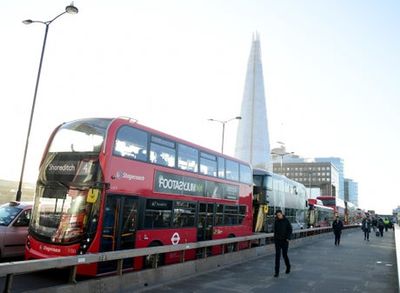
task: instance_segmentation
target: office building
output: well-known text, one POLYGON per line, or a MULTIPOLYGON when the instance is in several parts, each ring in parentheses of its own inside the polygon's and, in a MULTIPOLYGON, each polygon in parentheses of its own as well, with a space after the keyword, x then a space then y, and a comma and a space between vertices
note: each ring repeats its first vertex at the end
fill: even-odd
POLYGON ((344 181, 344 200, 352 203, 357 206, 358 206, 358 183, 349 178, 345 178, 344 181))
POLYGON ((319 157, 314 159, 317 162, 329 162, 333 164, 336 168, 338 171, 339 177, 338 190, 338 194, 340 199, 345 200, 344 193, 344 161, 342 158, 336 157, 319 157))
POLYGON ((329 162, 297 162, 293 163, 283 162, 281 163, 273 163, 273 172, 276 173, 281 174, 305 185, 308 190, 309 197, 314 198, 318 196, 333 196, 338 197, 339 173, 335 166, 329 162))

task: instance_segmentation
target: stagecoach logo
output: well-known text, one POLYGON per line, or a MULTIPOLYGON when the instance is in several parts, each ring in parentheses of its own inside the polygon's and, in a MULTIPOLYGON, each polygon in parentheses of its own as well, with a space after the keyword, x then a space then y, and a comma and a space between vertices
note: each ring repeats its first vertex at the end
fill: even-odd
POLYGON ((58 248, 51 247, 44 245, 40 245, 40 250, 48 252, 59 253, 60 253, 61 250, 58 248))
POLYGON ((140 181, 144 181, 145 179, 145 177, 144 176, 140 176, 126 173, 127 172, 121 171, 117 171, 115 178, 118 179, 126 179, 130 181, 133 180, 140 181))

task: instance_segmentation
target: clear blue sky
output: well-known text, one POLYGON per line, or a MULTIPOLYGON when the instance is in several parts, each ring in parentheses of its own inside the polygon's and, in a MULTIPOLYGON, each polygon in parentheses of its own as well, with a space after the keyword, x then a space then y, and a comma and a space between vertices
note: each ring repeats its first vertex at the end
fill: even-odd
MULTIPOLYGON (((26 180, 35 182, 39 161, 47 139, 54 127, 60 123, 82 117, 107 116, 130 116, 149 126, 217 150, 220 146, 220 129, 217 124, 207 122, 207 118, 228 119, 239 114, 252 33, 257 30, 260 34, 271 142, 284 141, 288 150, 305 157, 337 156, 345 159, 345 175, 359 182, 360 207, 386 212, 400 204, 399 192, 396 184, 400 162, 397 152, 400 148, 400 39, 400 1, 283 1, 232 0, 172 1, 112 1, 90 0, 74 2, 80 10, 79 15, 65 15, 51 25, 49 34, 27 161, 26 180)), ((48 20, 63 11, 68 2, 57 0, 2 0, 0 4, 0 31, 2 42, 0 49, 0 121, 2 136, 0 179, 17 179, 19 175, 26 132, 44 31, 44 27, 37 24, 27 26, 20 23, 24 19, 48 20)), ((227 126, 225 151, 233 155, 236 127, 235 121, 227 126)))

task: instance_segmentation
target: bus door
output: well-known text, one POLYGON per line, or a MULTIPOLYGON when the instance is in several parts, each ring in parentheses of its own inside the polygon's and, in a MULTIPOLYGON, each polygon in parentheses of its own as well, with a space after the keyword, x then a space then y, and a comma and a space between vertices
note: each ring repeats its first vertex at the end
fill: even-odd
POLYGON ((213 222, 214 208, 214 204, 206 203, 199 203, 198 217, 197 228, 197 240, 200 241, 212 240, 213 232, 213 222))
MULTIPOLYGON (((137 226, 138 202, 137 198, 128 196, 112 195, 108 195, 107 198, 103 218, 102 234, 100 246, 100 252, 113 251, 117 250, 132 249, 134 248, 135 241, 135 237, 137 226)), ((99 268, 99 274, 116 270, 117 266, 117 261, 101 262, 99 268)), ((133 259, 125 259, 123 263, 123 268, 133 268, 133 259)))

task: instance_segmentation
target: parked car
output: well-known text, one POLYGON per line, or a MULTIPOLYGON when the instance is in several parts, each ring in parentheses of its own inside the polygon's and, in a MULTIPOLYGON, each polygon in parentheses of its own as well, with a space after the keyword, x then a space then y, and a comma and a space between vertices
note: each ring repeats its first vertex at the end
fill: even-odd
POLYGON ((305 225, 305 223, 301 222, 300 222, 297 220, 296 219, 294 223, 292 223, 292 226, 293 230, 299 230, 304 229, 305 225))
POLYGON ((0 206, 0 258, 23 256, 24 252, 25 244, 28 232, 28 228, 31 216, 32 202, 19 202, 14 201, 7 203, 0 206))

